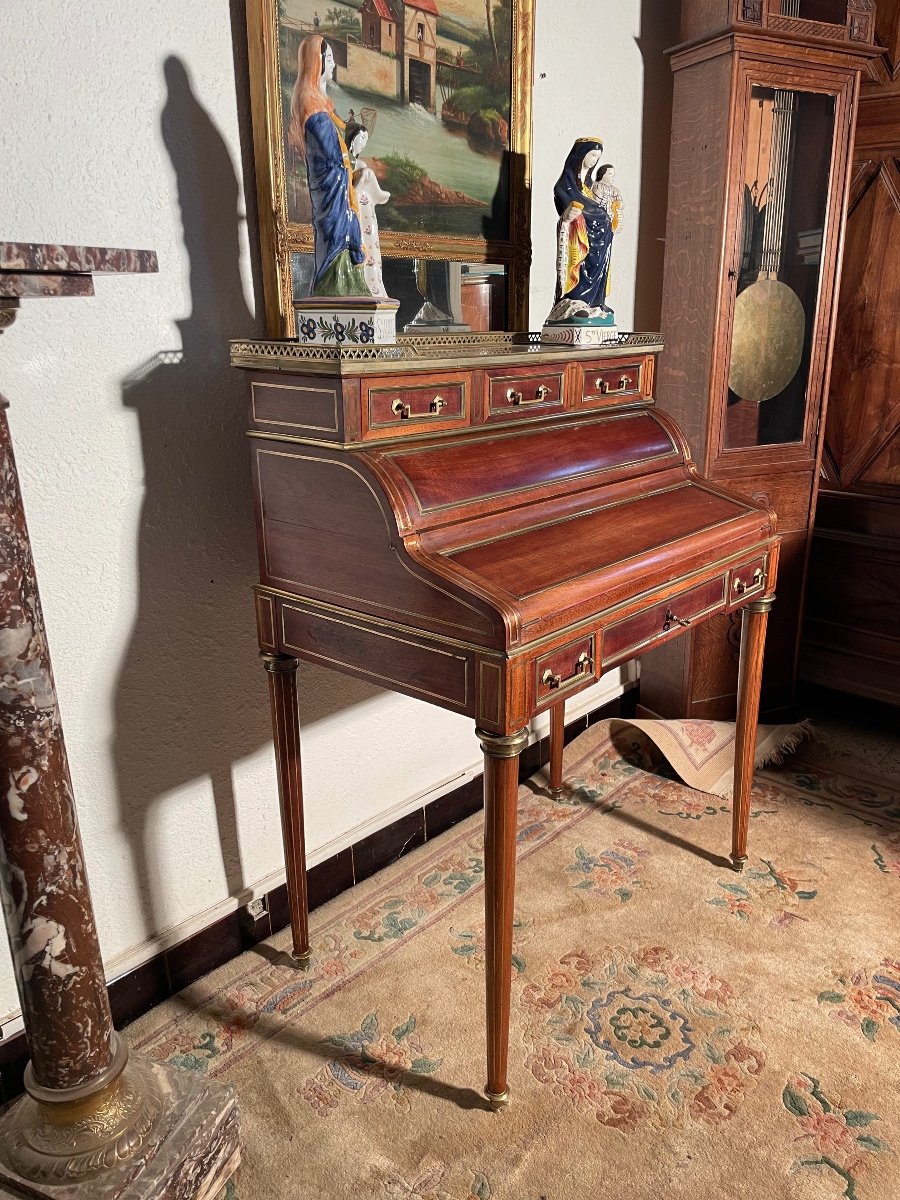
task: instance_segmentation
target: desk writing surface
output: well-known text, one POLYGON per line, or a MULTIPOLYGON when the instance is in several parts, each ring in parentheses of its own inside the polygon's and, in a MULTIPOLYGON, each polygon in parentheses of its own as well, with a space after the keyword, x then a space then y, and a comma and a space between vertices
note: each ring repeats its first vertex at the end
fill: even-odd
POLYGON ((642 590, 639 580, 660 575, 673 579, 704 563, 710 554, 721 556, 719 529, 726 522, 736 522, 732 529, 737 539, 742 534, 759 536, 762 514, 686 481, 649 495, 600 505, 588 512, 523 531, 497 537, 447 556, 466 570, 500 588, 521 605, 526 621, 530 612, 548 607, 559 610, 565 605, 566 585, 579 581, 589 583, 599 609, 605 607, 620 588, 642 590), (660 543, 660 530, 666 540, 660 543))

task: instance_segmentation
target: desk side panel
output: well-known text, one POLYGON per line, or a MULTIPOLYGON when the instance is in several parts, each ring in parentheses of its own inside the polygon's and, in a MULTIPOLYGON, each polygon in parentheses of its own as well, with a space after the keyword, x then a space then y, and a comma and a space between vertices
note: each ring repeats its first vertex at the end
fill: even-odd
POLYGON ((268 588, 329 603, 480 645, 503 646, 505 642, 504 620, 484 601, 443 580, 432 578, 407 554, 390 501, 376 479, 359 459, 317 447, 254 441, 253 468, 261 583, 268 588))
POLYGON ((358 381, 342 381, 338 375, 290 375, 277 372, 259 372, 252 375, 249 382, 248 421, 250 430, 267 436, 301 438, 339 443, 356 435, 358 430, 359 388, 358 381))
POLYGON ((277 605, 279 650, 422 700, 472 717, 476 716, 477 656, 475 652, 449 646, 441 646, 395 628, 376 627, 349 614, 329 613, 298 601, 280 600, 277 605))

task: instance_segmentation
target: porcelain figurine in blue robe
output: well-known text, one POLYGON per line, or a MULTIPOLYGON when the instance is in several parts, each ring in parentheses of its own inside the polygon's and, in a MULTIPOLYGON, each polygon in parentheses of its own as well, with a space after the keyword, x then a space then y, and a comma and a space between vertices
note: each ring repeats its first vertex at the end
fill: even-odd
POLYGON ((305 161, 311 201, 314 239, 315 273, 312 295, 321 296, 366 296, 371 295, 364 274, 365 254, 349 155, 343 137, 345 124, 335 112, 327 93, 327 85, 334 75, 334 57, 330 46, 321 36, 314 34, 304 39, 298 51, 298 74, 292 97, 288 136, 305 161))
POLYGON ((548 318, 548 324, 574 323, 598 326, 615 325, 613 309, 607 304, 612 246, 621 210, 621 195, 611 183, 612 167, 602 162, 603 142, 594 137, 576 140, 554 189, 554 201, 559 215, 557 257, 557 284, 554 306, 548 318))

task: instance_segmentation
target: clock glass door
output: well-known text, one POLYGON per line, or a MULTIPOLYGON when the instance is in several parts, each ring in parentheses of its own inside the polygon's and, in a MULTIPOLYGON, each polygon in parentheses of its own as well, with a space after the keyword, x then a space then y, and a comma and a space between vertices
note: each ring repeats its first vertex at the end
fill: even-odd
POLYGON ((727 449, 798 442, 803 440, 828 203, 835 116, 835 97, 826 93, 800 91, 761 83, 751 86, 745 149, 745 161, 734 280, 735 292, 724 443, 727 449))

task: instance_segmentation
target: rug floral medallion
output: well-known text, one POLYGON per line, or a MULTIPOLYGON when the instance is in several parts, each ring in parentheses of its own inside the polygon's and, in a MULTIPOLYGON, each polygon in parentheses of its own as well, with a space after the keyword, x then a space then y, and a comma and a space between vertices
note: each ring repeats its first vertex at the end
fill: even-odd
POLYGON ((640 738, 625 747, 600 723, 566 748, 567 792, 554 803, 538 775, 520 790, 510 1063, 511 1106, 500 1116, 488 1111, 481 1095, 484 1073, 483 819, 473 817, 312 914, 313 960, 307 973, 288 965, 286 931, 214 973, 130 1027, 129 1041, 150 1056, 234 1083, 242 1109, 244 1164, 226 1192, 227 1200, 366 1197, 411 1200, 577 1200, 601 1191, 629 1198, 812 1200, 894 1200, 900 1189, 900 800, 898 781, 835 764, 813 748, 755 777, 748 867, 740 876, 729 870, 730 805, 679 783, 640 738))

